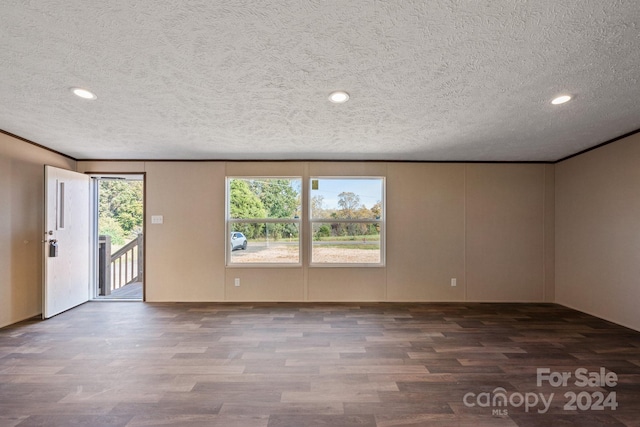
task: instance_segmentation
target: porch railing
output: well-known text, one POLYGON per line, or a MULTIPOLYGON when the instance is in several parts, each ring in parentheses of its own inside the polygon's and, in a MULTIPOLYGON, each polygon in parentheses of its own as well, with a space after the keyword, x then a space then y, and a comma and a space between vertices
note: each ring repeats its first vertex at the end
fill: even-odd
POLYGON ((103 235, 99 236, 99 272, 98 276, 99 292, 99 296, 106 296, 111 294, 111 292, 128 284, 136 282, 142 282, 144 277, 143 260, 143 234, 139 234, 138 237, 128 243, 113 254, 111 254, 111 245, 110 236, 103 235))

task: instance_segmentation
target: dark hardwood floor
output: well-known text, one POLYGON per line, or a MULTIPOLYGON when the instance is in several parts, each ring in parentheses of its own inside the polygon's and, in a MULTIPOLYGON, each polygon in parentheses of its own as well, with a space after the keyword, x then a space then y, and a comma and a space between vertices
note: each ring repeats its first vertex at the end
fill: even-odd
POLYGON ((413 304, 372 303, 354 304, 210 304, 163 304, 115 302, 89 303, 46 321, 27 321, 0 330, 0 426, 222 426, 226 427, 401 426, 640 426, 640 333, 554 304, 471 304, 463 303, 413 304), (538 370, 547 368, 552 383, 568 371, 567 384, 551 384, 545 378, 538 387, 538 370), (583 374, 599 384, 580 387, 583 374), (600 383, 600 368, 608 375, 608 384, 600 383), (576 410, 570 410, 572 396, 575 392, 576 410))

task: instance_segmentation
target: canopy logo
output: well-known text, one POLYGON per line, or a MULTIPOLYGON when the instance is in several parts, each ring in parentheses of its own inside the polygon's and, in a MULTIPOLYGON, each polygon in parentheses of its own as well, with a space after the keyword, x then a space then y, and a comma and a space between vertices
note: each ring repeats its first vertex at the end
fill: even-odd
POLYGON ((554 393, 550 394, 546 400, 544 393, 537 393, 529 392, 525 393, 515 392, 508 394, 506 390, 501 387, 497 387, 491 392, 482 392, 477 394, 472 392, 466 393, 463 398, 464 405, 468 407, 473 407, 492 408, 492 415, 508 415, 508 411, 505 407, 519 407, 524 406, 526 413, 542 404, 542 408, 537 409, 537 413, 547 413, 553 399, 554 393))
MULTIPOLYGON (((597 371, 590 371, 585 368, 579 368, 572 372, 562 371, 554 372, 547 368, 538 368, 536 378, 537 387, 549 386, 553 388, 568 387, 597 389, 593 391, 582 390, 577 392, 570 390, 565 392, 563 410, 568 411, 602 411, 606 409, 614 410, 618 407, 616 391, 606 392, 603 388, 614 388, 617 384, 618 378, 616 374, 602 367, 597 371)), ((468 392, 463 397, 463 402, 466 407, 472 407, 491 408, 492 415, 503 416, 508 415, 508 408, 518 408, 523 407, 526 413, 535 410, 542 415, 548 411, 556 393, 526 392, 508 392, 504 387, 498 387, 490 392, 468 392)))

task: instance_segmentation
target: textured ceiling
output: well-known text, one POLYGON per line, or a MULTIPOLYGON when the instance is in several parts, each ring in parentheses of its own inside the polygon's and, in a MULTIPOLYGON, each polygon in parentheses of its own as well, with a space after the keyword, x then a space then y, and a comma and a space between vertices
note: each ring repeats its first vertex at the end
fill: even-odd
POLYGON ((425 0, 381 1, 374 0, 174 1, 142 0, 2 0, 0 7, 0 128, 79 159, 293 159, 553 161, 640 128, 640 2, 636 0, 505 0, 501 1, 425 0), (342 106, 329 103, 326 96, 338 88, 350 92, 351 100, 342 106), (94 91, 99 99, 87 102, 73 96, 68 88, 78 86, 94 91), (561 106, 551 106, 550 99, 568 92, 575 100, 561 106))

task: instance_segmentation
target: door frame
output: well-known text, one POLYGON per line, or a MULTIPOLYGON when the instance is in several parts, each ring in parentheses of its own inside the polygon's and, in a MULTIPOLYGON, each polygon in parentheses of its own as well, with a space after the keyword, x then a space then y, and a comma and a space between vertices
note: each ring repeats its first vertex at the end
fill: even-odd
POLYGON ((91 255, 90 301, 134 301, 132 302, 146 301, 147 265, 147 253, 146 249, 147 233, 146 212, 147 214, 147 197, 146 172, 117 172, 113 171, 107 172, 84 171, 83 173, 91 178, 91 187, 90 191, 91 203, 91 217, 92 229, 90 237, 91 255), (95 181, 101 177, 123 177, 127 180, 129 176, 141 176, 143 184, 143 252, 144 256, 143 261, 143 265, 144 277, 142 285, 142 300, 132 299, 128 300, 122 299, 118 299, 96 298, 96 291, 98 286, 98 202, 95 181))

